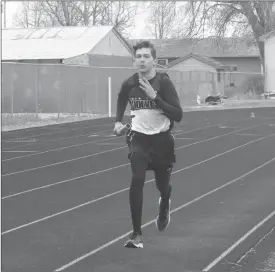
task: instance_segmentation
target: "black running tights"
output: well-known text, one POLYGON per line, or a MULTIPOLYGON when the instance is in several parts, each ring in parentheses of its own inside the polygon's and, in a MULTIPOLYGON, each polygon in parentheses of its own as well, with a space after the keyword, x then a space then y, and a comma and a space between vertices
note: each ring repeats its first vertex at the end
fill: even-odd
MULTIPOLYGON (((132 177, 129 195, 131 215, 132 219, 133 229, 136 232, 141 234, 142 209, 143 203, 143 189, 145 181, 146 173, 148 165, 148 162, 141 154, 137 153, 131 156, 132 177)), ((154 167, 155 176, 156 182, 156 186, 160 193, 160 196, 165 199, 170 197, 170 189, 171 185, 169 184, 171 172, 171 170, 164 167, 154 167)))

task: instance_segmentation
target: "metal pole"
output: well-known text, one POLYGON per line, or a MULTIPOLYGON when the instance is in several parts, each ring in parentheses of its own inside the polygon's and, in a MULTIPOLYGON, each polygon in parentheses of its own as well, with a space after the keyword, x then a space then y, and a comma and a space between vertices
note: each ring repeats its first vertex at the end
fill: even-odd
POLYGON ((111 85, 111 77, 108 77, 108 116, 111 117, 111 92, 112 94, 111 85))
POLYGON ((37 70, 36 76, 36 80, 35 95, 35 106, 36 120, 38 120, 38 103, 39 99, 38 101, 39 97, 38 99, 39 89, 39 66, 36 66, 36 72, 37 70))

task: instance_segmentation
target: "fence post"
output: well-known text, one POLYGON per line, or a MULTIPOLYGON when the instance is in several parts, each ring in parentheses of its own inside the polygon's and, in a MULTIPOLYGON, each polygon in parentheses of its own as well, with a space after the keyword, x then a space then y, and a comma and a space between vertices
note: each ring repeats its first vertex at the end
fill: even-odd
POLYGON ((14 109, 14 89, 15 81, 17 80, 18 76, 16 72, 16 67, 18 66, 14 66, 13 69, 13 71, 11 77, 12 80, 11 87, 11 113, 13 119, 14 109))
POLYGON ((60 114, 61 100, 60 102, 61 98, 60 85, 61 84, 60 81, 60 67, 56 68, 58 69, 57 72, 57 79, 58 77, 57 83, 58 81, 57 85, 58 101, 58 121, 60 118, 60 114))
POLYGON ((110 117, 112 116, 111 109, 112 111, 111 107, 112 97, 111 80, 111 77, 108 77, 108 116, 110 117))
POLYGON ((36 116, 36 120, 38 120, 38 97, 39 81, 39 66, 36 66, 36 72, 37 70, 36 77, 36 81, 35 96, 35 108, 36 116))
POLYGON ((11 90, 11 97, 10 95, 11 101, 11 115, 13 118, 14 106, 14 82, 15 78, 14 80, 14 75, 12 75, 12 79, 11 90))
POLYGON ((99 113, 100 111, 99 105, 98 90, 98 77, 99 73, 97 68, 95 71, 95 113, 99 113))

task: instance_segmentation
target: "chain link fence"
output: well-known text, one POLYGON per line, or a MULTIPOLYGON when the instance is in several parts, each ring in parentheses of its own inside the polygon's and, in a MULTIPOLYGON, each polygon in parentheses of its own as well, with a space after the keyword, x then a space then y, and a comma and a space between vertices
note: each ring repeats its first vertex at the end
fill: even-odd
MULTIPOLYGON (((114 116, 116 111, 117 96, 122 82, 136 71, 134 68, 114 68, 71 66, 65 65, 6 63, 2 63, 2 113, 35 113, 37 117, 41 113, 62 113, 87 113, 102 114, 114 116)), ((223 94, 228 97, 233 97, 235 96, 244 98, 249 96, 259 99, 261 94, 264 90, 264 78, 262 74, 258 74, 238 73, 234 72, 228 73, 218 73, 206 71, 181 71, 162 69, 157 70, 168 73, 177 90, 182 106, 196 106, 198 94, 203 102, 208 95, 223 94)))

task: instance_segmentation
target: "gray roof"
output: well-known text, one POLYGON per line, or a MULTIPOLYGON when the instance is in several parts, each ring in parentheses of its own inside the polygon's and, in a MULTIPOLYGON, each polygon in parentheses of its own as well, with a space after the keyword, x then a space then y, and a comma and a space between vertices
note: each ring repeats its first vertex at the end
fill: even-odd
POLYGON ((190 53, 183 57, 177 59, 171 62, 167 65, 167 68, 169 68, 181 62, 190 58, 194 58, 211 66, 217 68, 215 69, 220 68, 222 67, 221 63, 211 58, 207 57, 203 55, 190 53))
MULTIPOLYGON (((198 39, 191 38, 175 39, 149 39, 155 46, 157 53, 157 58, 178 58, 183 57, 190 53, 199 54, 204 55, 210 57, 258 57, 260 56, 258 48, 253 42, 252 38, 248 39, 228 38, 218 39, 215 37, 208 37, 210 38, 198 39)), ((141 39, 129 39, 128 41, 132 46, 136 44, 141 39)))
POLYGON ((25 29, 21 28, 7 29, 2 29, 2 60, 38 59, 64 59, 84 54, 90 52, 99 41, 103 39, 108 33, 114 29, 113 26, 94 26, 90 27, 60 27, 25 29))

